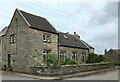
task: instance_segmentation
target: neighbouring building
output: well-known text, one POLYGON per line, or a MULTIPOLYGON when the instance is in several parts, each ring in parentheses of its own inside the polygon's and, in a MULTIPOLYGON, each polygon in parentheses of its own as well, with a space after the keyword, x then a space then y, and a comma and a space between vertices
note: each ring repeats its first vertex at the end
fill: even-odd
POLYGON ((95 49, 91 46, 87 44, 89 43, 83 42, 78 34, 74 33, 74 35, 67 33, 59 32, 51 25, 49 21, 42 17, 34 15, 18 9, 16 9, 9 25, 6 32, 2 37, 2 58, 3 66, 5 66, 6 65, 9 69, 9 67, 13 69, 11 70, 18 71, 27 72, 29 71, 29 67, 34 66, 46 66, 46 57, 47 53, 52 53, 61 60, 64 61, 65 61, 66 58, 71 58, 75 60, 77 60, 81 63, 85 63, 87 59, 87 57, 90 52, 94 52, 94 50, 95 49), (94 49, 93 50, 89 50, 92 49, 94 49))
POLYGON ((120 50, 116 49, 111 49, 107 51, 105 48, 104 53, 104 55, 108 57, 109 57, 112 62, 116 62, 120 61, 120 50))
POLYGON ((7 30, 7 27, 5 27, 0 33, 0 63, 2 60, 2 37, 6 34, 7 30))

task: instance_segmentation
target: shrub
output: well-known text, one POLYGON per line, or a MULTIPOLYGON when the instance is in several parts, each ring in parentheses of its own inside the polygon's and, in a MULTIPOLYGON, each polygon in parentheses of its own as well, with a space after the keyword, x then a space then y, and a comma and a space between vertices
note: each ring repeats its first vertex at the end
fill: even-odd
POLYGON ((104 60, 104 56, 102 55, 98 55, 97 63, 98 62, 103 62, 104 60))
POLYGON ((110 62, 110 61, 109 57, 105 56, 103 56, 103 62, 110 62))
POLYGON ((66 59, 66 62, 65 60, 64 65, 74 65, 79 63, 75 60, 70 59, 66 59))
POLYGON ((116 66, 120 66, 120 62, 114 62, 112 63, 116 66))
POLYGON ((88 56, 87 64, 88 63, 93 63, 106 62, 110 62, 110 59, 106 56, 102 55, 98 55, 94 53, 90 53, 88 56))
POLYGON ((54 54, 49 53, 48 55, 47 53, 47 66, 57 67, 57 66, 61 65, 61 62, 56 58, 54 54))
POLYGON ((54 54, 49 53, 48 55, 47 53, 47 66, 52 67, 58 67, 62 65, 73 65, 78 64, 78 61, 70 59, 69 58, 64 61, 61 61, 57 58, 56 58, 54 54))
POLYGON ((90 63, 97 63, 98 62, 98 58, 97 54, 93 53, 90 53, 88 56, 88 60, 85 62, 90 63))

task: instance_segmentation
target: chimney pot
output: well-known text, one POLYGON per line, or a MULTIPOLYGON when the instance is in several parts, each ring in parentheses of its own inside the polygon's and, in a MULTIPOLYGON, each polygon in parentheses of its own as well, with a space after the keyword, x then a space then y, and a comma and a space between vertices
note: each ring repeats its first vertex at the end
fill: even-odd
POLYGON ((74 35, 76 35, 76 32, 74 32, 74 35))
POLYGON ((107 52, 107 49, 105 47, 104 54, 108 53, 107 52))

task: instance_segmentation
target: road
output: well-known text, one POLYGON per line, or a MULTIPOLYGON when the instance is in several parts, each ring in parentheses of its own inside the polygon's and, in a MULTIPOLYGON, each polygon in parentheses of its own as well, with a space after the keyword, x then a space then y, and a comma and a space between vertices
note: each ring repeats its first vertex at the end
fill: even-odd
MULTIPOLYGON (((109 71, 100 73, 93 74, 89 76, 84 77, 80 77, 68 78, 64 80, 118 80, 118 70, 111 70, 113 71, 109 71)), ((2 73, 4 74, 0 74, 0 78, 2 75, 2 79, 5 80, 38 80, 38 79, 26 77, 24 76, 20 76, 22 75, 18 73, 4 72, 2 73)), ((120 71, 119 72, 120 74, 120 71)))
POLYGON ((118 73, 118 70, 113 70, 111 71, 99 73, 94 74, 89 76, 83 77, 79 77, 69 78, 65 80, 118 80, 118 74, 120 74, 120 69, 118 73))
MULTIPOLYGON (((22 76, 18 73, 11 72, 13 73, 9 72, 2 72, 2 80, 35 80, 35 79, 27 77, 22 76)), ((1 75, 0 74, 0 76, 1 76, 1 75)))

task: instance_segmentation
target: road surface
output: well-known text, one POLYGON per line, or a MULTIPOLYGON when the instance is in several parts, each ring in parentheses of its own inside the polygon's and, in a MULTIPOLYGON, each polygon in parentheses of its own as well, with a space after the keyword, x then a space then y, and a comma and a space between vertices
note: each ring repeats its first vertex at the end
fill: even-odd
MULTIPOLYGON (((82 77, 80 77, 68 78, 64 80, 118 80, 118 70, 113 70, 109 71, 100 73, 93 74, 88 76, 82 77)), ((21 76, 21 74, 12 72, 13 73, 9 72, 3 72, 3 74, 0 74, 0 78, 2 75, 2 79, 5 80, 37 80, 39 79, 31 78, 26 76, 25 78, 25 76, 21 76)), ((120 71, 119 69, 119 73, 120 75, 120 71)))
POLYGON ((118 74, 120 74, 120 69, 118 73, 118 70, 111 70, 113 71, 109 71, 100 73, 93 74, 89 76, 83 77, 79 77, 69 78, 65 80, 118 80, 118 74))

